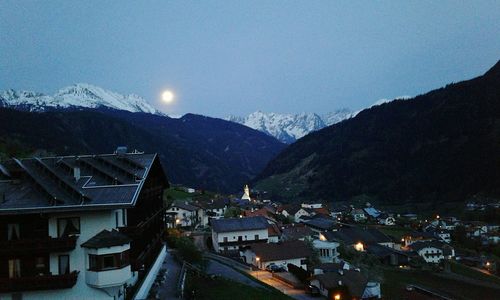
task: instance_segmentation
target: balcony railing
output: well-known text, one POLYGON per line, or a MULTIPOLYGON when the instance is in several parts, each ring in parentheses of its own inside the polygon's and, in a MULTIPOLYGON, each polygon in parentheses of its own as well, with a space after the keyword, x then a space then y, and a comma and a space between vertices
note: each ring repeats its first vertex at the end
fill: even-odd
POLYGON ((0 278, 0 293, 11 292, 31 291, 36 290, 45 290, 60 289, 71 288, 76 284, 78 276, 79 271, 73 271, 72 273, 63 275, 46 275, 31 277, 9 278, 0 278))
POLYGON ((63 252, 73 250, 76 246, 76 242, 77 238, 75 235, 70 237, 52 238, 52 237, 25 239, 6 241, 0 241, 0 256, 11 255, 19 256, 26 255, 30 255, 38 253, 63 252))

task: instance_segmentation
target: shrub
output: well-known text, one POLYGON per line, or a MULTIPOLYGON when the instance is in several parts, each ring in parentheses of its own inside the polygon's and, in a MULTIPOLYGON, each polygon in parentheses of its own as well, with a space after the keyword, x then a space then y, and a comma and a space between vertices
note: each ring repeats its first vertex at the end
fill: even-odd
POLYGON ((310 274, 305 270, 292 264, 287 264, 288 271, 297 277, 302 283, 307 284, 310 276, 310 274))

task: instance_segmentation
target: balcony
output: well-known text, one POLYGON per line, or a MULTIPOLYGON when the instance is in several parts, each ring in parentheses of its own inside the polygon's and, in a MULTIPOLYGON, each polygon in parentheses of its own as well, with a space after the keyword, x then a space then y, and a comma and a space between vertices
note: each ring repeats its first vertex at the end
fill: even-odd
POLYGON ((0 256, 5 256, 16 255, 14 256, 32 255, 38 253, 42 253, 61 252, 73 250, 76 246, 76 241, 78 237, 74 236, 70 237, 53 238, 51 237, 40 238, 26 239, 7 241, 0 241, 0 256))
POLYGON ((131 266, 127 265, 126 267, 108 270, 99 271, 95 271, 87 270, 85 275, 86 279, 86 283, 91 286, 98 288, 105 288, 115 286, 120 286, 126 283, 132 276, 131 266))
POLYGON ((64 275, 47 275, 31 277, 9 278, 0 278, 0 293, 13 292, 29 291, 38 290, 47 290, 60 289, 71 288, 76 284, 78 276, 79 271, 73 271, 72 273, 64 275))

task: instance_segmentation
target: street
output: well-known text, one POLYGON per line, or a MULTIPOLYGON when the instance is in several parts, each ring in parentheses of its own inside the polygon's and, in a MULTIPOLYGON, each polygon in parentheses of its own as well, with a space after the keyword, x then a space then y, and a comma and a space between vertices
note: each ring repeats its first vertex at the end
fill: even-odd
POLYGON ((306 294, 304 290, 295 289, 289 285, 283 282, 272 277, 272 274, 267 271, 259 270, 257 271, 248 271, 248 273, 258 280, 263 282, 275 288, 285 294, 295 299, 305 300, 309 300, 318 299, 318 297, 313 297, 306 294))

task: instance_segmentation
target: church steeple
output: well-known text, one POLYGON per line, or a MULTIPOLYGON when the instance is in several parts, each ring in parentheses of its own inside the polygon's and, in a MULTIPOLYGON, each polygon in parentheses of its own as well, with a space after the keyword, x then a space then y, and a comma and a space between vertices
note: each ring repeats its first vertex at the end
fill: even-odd
POLYGON ((244 188, 244 193, 242 197, 241 198, 242 200, 246 200, 250 201, 251 200, 250 195, 250 190, 248 185, 245 185, 244 188))

